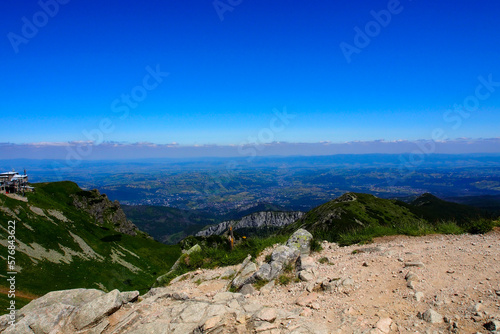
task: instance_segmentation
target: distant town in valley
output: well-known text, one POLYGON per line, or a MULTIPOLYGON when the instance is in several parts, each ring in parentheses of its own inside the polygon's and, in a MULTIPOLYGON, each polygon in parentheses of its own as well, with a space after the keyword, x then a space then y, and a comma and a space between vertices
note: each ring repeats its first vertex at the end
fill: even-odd
MULTIPOLYGON (((340 155, 316 157, 261 158, 249 163, 231 159, 167 160, 139 161, 108 161, 86 162, 76 167, 65 166, 63 161, 11 161, 8 166, 3 160, 3 170, 30 165, 30 181, 37 182, 72 180, 85 189, 94 188, 125 205, 147 205, 171 207, 186 210, 198 210, 221 216, 237 211, 244 211, 260 204, 271 204, 283 210, 305 211, 348 192, 370 193, 382 198, 394 198, 409 201, 424 193, 431 193, 441 198, 461 203, 496 208, 500 202, 500 155, 428 155, 423 163, 416 167, 401 165, 401 155, 340 155), (237 168, 231 169, 227 168, 229 162, 236 162, 237 168)), ((26 190, 27 175, 9 174, 11 189, 26 190)))

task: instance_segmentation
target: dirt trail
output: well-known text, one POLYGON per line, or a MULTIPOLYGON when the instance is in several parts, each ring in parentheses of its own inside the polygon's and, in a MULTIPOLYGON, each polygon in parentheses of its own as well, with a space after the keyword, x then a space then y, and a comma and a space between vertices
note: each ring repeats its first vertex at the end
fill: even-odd
MULTIPOLYGON (((351 279, 351 283, 332 291, 323 291, 316 286, 316 291, 308 292, 307 288, 312 282, 293 282, 286 286, 278 285, 268 293, 257 292, 246 297, 268 307, 291 310, 303 307, 303 314, 313 323, 325 325, 334 333, 336 329, 341 333, 379 333, 378 324, 385 319, 391 319, 390 333, 424 333, 455 332, 452 328, 457 327, 459 333, 485 332, 483 325, 493 319, 500 320, 500 228, 485 235, 431 235, 420 237, 396 236, 377 238, 373 244, 340 247, 332 243, 324 243, 322 252, 312 254, 316 264, 315 272, 316 282, 329 279, 351 279), (444 317, 440 323, 432 324, 420 318, 418 314, 423 313, 431 308, 444 317), (311 302, 305 306, 299 306, 297 300, 310 296, 311 302), (406 278, 409 271, 414 273, 411 285, 406 278), (327 258, 329 263, 320 263, 320 258, 327 258)), ((177 291, 184 291, 190 295, 203 297, 213 295, 223 286, 217 278, 228 268, 220 268, 212 270, 198 270, 192 277, 172 284, 177 291)), ((256 261, 264 260, 265 252, 256 261)))

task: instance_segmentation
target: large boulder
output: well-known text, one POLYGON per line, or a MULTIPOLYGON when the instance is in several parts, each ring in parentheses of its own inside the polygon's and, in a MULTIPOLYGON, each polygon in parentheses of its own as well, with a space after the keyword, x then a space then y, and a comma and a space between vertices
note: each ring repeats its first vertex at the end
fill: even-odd
POLYGON ((9 334, 38 333, 56 333, 73 332, 73 328, 80 329, 97 324, 101 320, 108 315, 112 314, 124 304, 137 299, 139 295, 138 291, 125 292, 121 293, 117 290, 107 293, 99 290, 91 289, 73 289, 52 292, 32 301, 17 312, 18 321, 15 326, 7 327, 3 333, 9 334))
POLYGON ((310 251, 310 244, 313 237, 311 233, 304 229, 299 229, 289 238, 286 245, 291 248, 293 248, 299 250, 300 254, 303 255, 309 255, 310 251))
POLYGON ((239 271, 231 283, 232 286, 236 288, 241 288, 243 285, 253 283, 255 282, 254 275, 257 270, 257 267, 255 263, 251 261, 251 257, 249 254, 246 259, 242 263, 239 271))
POLYGON ((111 314, 118 310, 122 305, 138 297, 139 293, 136 291, 132 293, 121 293, 117 290, 114 290, 98 298, 79 307, 75 316, 72 321, 72 322, 76 329, 80 330, 84 328, 97 323, 106 316, 111 314))
POLYGON ((291 264, 295 264, 300 255, 300 253, 298 249, 287 247, 289 246, 278 246, 273 252, 271 256, 271 263, 264 263, 255 273, 247 283, 252 283, 258 280, 270 281, 275 279, 282 273, 285 266, 291 264))
POLYGON ((278 246, 273 252, 271 256, 271 262, 277 262, 282 264, 285 265, 292 263, 293 263, 297 260, 300 255, 300 253, 299 249, 293 247, 285 246, 278 246))

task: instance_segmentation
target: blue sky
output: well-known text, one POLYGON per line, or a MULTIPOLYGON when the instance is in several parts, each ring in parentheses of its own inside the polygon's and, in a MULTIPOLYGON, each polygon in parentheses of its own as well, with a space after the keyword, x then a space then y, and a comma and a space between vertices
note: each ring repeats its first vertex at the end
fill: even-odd
POLYGON ((45 14, 38 1, 8 0, 0 4, 1 28, 0 61, 0 124, 10 124, 0 132, 0 143, 22 144, 85 141, 91 139, 108 142, 195 145, 233 145, 274 141, 297 143, 333 142, 431 139, 434 129, 441 129, 448 138, 499 138, 500 110, 500 73, 500 28, 497 22, 500 5, 497 1, 360 1, 220 0, 217 4, 231 10, 218 13, 213 1, 197 0, 125 2, 121 1, 41 0, 53 11, 57 3, 57 13, 45 14), (369 41, 346 59, 340 45, 346 43, 355 47, 356 26, 365 33, 367 25, 377 30, 369 31, 369 41), (392 7, 391 21, 383 26, 375 22, 373 14, 392 7), (125 114, 121 97, 134 93, 141 99, 125 114), (275 123, 276 109, 294 116, 285 124, 275 123), (480 101, 469 111, 453 111, 454 105, 480 101), (164 74, 158 83, 148 74, 157 69, 164 74), (27 23, 38 23, 36 34, 25 27, 27 23), (144 79, 149 86, 150 90, 144 89, 144 79), (478 88, 483 97, 477 98, 478 88))

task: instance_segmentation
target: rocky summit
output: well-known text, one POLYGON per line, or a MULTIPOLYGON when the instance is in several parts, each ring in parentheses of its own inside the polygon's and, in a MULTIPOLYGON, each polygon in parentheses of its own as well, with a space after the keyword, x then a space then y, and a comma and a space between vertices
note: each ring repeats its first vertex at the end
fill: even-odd
POLYGON ((336 243, 322 242, 322 251, 310 253, 298 251, 303 245, 300 240, 307 240, 307 234, 301 230, 284 245, 277 244, 265 250, 256 258, 247 258, 241 265, 189 272, 172 280, 168 286, 155 288, 140 296, 138 292, 101 291, 94 289, 77 289, 51 292, 33 301, 18 311, 16 327, 8 326, 8 315, 0 316, 0 332, 5 333, 83 333, 87 334, 136 333, 385 333, 500 333, 500 268, 497 263, 500 256, 500 230, 496 230, 484 235, 430 235, 422 237, 393 236, 376 239, 372 245, 340 247, 336 243), (269 276, 270 280, 255 279, 264 268, 277 268, 276 275, 269 276))

